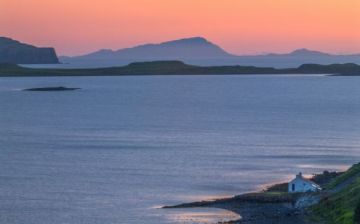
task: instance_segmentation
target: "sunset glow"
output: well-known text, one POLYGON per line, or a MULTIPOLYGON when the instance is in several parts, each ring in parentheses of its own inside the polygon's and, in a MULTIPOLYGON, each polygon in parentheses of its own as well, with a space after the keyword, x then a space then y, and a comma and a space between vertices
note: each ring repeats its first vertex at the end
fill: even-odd
POLYGON ((59 55, 78 55, 104 48, 117 49, 152 42, 159 42, 186 37, 197 36, 202 36, 219 45, 234 54, 255 54, 269 52, 288 52, 297 48, 307 48, 335 53, 360 53, 360 0, 277 0, 273 1, 267 0, 136 0, 29 0, 0 0, 0 36, 5 36, 40 46, 52 46, 56 48, 59 55))

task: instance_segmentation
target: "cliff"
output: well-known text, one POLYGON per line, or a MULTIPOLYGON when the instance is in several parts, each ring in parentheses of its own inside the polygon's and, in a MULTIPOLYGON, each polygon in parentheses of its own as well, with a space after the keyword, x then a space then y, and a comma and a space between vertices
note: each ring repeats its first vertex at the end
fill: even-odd
POLYGON ((59 61, 54 48, 39 48, 31 45, 25 44, 15 40, 8 38, 4 37, 0 37, 0 63, 28 64, 50 64, 59 63, 59 61))

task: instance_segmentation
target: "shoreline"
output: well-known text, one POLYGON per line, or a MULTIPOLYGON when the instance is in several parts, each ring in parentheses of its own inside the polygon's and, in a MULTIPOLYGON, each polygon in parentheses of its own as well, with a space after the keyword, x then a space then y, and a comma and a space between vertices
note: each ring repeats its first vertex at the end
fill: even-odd
MULTIPOLYGON (((270 195, 266 196, 261 192, 258 193, 252 193, 244 194, 224 199, 217 199, 213 201, 204 201, 180 204, 173 206, 163 206, 162 209, 171 209, 194 208, 214 208, 228 210, 240 216, 241 218, 236 220, 232 220, 225 222, 221 222, 221 224, 245 224, 256 223, 262 224, 271 223, 286 224, 290 223, 295 224, 311 223, 306 221, 306 212, 300 208, 293 207, 298 199, 304 196, 301 194, 292 195, 289 197, 286 196, 282 198, 277 195, 272 196, 270 195)), ((307 197, 319 197, 315 194, 308 194, 307 197)))
MULTIPOLYGON (((250 223, 263 224, 273 223, 282 224, 313 224, 314 222, 310 220, 311 212, 307 209, 312 206, 319 203, 321 199, 327 197, 329 193, 327 191, 303 193, 287 193, 287 183, 270 183, 263 185, 267 187, 262 190, 250 193, 246 193, 225 198, 220 198, 212 200, 192 202, 160 207, 163 209, 199 208, 215 208, 227 210, 239 215, 240 219, 223 222, 219 222, 219 224, 252 224, 250 223)), ((324 171, 323 173, 313 175, 310 179, 323 187, 330 183, 333 179, 344 173, 342 172, 332 172, 324 171)))

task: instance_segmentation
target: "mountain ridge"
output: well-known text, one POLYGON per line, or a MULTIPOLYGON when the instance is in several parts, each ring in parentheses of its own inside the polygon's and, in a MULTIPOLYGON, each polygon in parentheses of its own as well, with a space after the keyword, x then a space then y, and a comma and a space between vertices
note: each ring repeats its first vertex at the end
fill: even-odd
POLYGON ((190 38, 186 38, 175 40, 168 41, 155 44, 154 43, 138 45, 133 47, 119 49, 117 50, 105 49, 101 49, 97 51, 87 54, 79 56, 71 57, 70 58, 98 57, 102 57, 115 56, 121 58, 129 57, 132 58, 138 58, 145 57, 143 58, 162 59, 171 59, 171 54, 174 59, 181 59, 185 57, 192 58, 209 58, 208 53, 210 53, 210 58, 223 57, 229 57, 233 56, 218 46, 212 43, 204 38, 200 37, 192 37, 190 38), (203 52, 206 51, 206 54, 203 52))
POLYGON ((302 48, 296 49, 288 53, 275 53, 256 55, 236 55, 230 53, 203 37, 198 36, 173 40, 157 43, 144 44, 131 47, 114 50, 108 49, 102 49, 88 54, 71 57, 60 57, 61 61, 69 64, 74 67, 108 67, 125 65, 132 62, 141 61, 176 60, 184 61, 185 63, 203 66, 222 65, 250 65, 254 66, 283 68, 300 66, 302 64, 314 63, 319 64, 348 63, 355 63, 360 64, 360 54, 346 55, 339 55, 326 53, 319 51, 302 48))
POLYGON ((230 53, 203 37, 191 37, 178 39, 156 43, 139 44, 132 47, 128 47, 117 49, 105 49, 107 48, 97 50, 93 52, 88 53, 76 56, 72 56, 62 55, 59 57, 63 57, 72 58, 81 57, 89 55, 96 53, 103 53, 112 52, 112 53, 133 49, 144 47, 149 47, 167 44, 186 43, 200 43, 205 44, 205 43, 214 45, 218 47, 228 55, 239 57, 251 57, 275 55, 279 56, 290 55, 313 55, 336 56, 360 56, 360 53, 346 54, 340 54, 328 53, 317 50, 306 48, 297 48, 287 53, 278 53, 256 54, 236 54, 230 53))

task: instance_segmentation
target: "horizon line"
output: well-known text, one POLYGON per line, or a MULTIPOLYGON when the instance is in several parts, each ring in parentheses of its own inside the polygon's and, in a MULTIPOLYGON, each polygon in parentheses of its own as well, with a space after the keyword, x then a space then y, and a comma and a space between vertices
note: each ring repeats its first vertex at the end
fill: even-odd
MULTIPOLYGON (((347 56, 360 55, 360 52, 356 53, 351 53, 347 52, 347 53, 342 52, 336 53, 331 53, 306 47, 298 47, 288 51, 284 52, 285 51, 275 52, 276 51, 270 52, 260 52, 252 54, 244 54, 232 53, 225 49, 220 45, 213 42, 207 38, 203 36, 191 36, 189 37, 179 37, 179 38, 162 41, 154 42, 144 42, 121 48, 100 48, 94 51, 89 51, 86 53, 69 55, 63 54, 59 54, 58 57, 67 57, 71 58, 76 57, 80 57, 95 53, 101 51, 110 51, 115 52, 120 51, 126 49, 130 49, 143 46, 150 45, 159 45, 172 42, 178 41, 182 41, 194 39, 202 39, 206 41, 211 44, 215 45, 220 48, 228 54, 237 57, 244 57, 261 56, 280 55, 284 55, 293 53, 300 50, 319 53, 323 54, 327 54, 331 56, 347 56)), ((4 36, 0 36, 0 38, 6 38, 14 40, 24 44, 30 45, 41 48, 53 48, 57 51, 56 47, 52 46, 39 46, 35 44, 16 39, 12 37, 4 36)))

